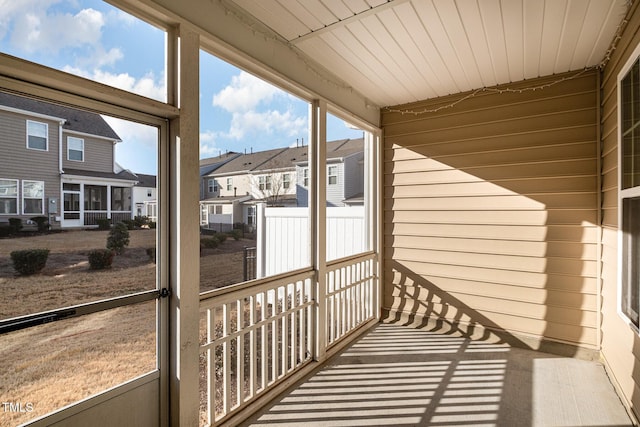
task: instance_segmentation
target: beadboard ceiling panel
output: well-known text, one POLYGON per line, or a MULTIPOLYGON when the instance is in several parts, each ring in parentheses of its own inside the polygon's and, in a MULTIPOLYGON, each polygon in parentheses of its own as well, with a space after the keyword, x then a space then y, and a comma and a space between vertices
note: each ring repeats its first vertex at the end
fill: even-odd
POLYGON ((309 63, 316 62, 379 106, 396 105, 501 84, 595 66, 603 60, 627 9, 628 0, 259 0, 226 0, 240 11, 263 23, 309 59, 309 63))

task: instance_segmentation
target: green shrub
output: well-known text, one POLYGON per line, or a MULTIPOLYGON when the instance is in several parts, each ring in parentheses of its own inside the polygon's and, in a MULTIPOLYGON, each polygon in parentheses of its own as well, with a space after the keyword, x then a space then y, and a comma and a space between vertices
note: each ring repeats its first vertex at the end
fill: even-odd
POLYGON ((9 226, 11 229, 11 233, 13 234, 17 234, 23 228, 22 219, 18 218, 9 218, 9 226))
POLYGON ((48 218, 44 216, 36 216, 38 217, 33 217, 29 219, 37 224, 37 229, 39 232, 43 232, 48 230, 49 229, 49 225, 48 218))
POLYGON ((97 249, 89 252, 88 258, 91 269, 96 270, 105 269, 111 267, 114 256, 114 251, 107 249, 97 249))
POLYGON ((234 229, 227 233, 237 241, 242 237, 242 231, 237 229, 234 229))
POLYGON ((124 251, 125 247, 129 245, 129 232, 126 225, 122 222, 118 222, 111 230, 108 236, 106 245, 107 249, 113 250, 116 254, 121 255, 124 251))
POLYGON ((156 222, 152 221, 148 223, 150 229, 155 229, 156 227, 156 222))
POLYGON ((213 237, 209 237, 201 239, 201 246, 202 246, 206 248, 215 248, 219 246, 220 241, 217 236, 211 236, 213 237))
POLYGON ((31 249, 29 250, 19 250, 11 252, 10 255, 13 262, 14 269, 21 275, 29 275, 34 274, 40 271, 45 267, 49 252, 49 249, 31 249))
POLYGON ((221 234, 217 234, 215 237, 218 239, 219 243, 223 243, 227 238, 227 234, 219 233, 221 234))
POLYGON ((151 247, 146 249, 146 253, 150 260, 151 261, 154 263, 156 263, 156 249, 155 247, 151 247))
POLYGON ((140 227, 149 223, 149 218, 146 216, 135 216, 133 220, 135 225, 135 226, 140 227))
POLYGON ((128 230, 134 230, 136 227, 136 223, 132 220, 126 220, 122 221, 126 226, 128 230))
POLYGON ((111 228, 111 223, 110 219, 104 218, 100 219, 97 219, 96 221, 99 230, 110 230, 111 228))

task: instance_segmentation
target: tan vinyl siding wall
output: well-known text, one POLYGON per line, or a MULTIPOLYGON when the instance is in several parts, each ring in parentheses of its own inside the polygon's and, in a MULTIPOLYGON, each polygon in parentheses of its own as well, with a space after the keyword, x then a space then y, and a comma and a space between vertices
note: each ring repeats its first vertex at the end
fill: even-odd
POLYGON ((63 167, 67 168, 98 172, 114 172, 114 144, 110 141, 102 139, 92 138, 88 136, 73 134, 63 133, 63 167), (68 152, 67 141, 69 136, 84 139, 84 161, 68 161, 68 152))
POLYGON ((602 189, 603 193, 602 262, 602 277, 603 281, 602 298, 602 353, 609 367, 610 375, 617 383, 624 396, 633 408, 636 416, 640 415, 640 386, 640 341, 637 333, 626 324, 618 313, 618 277, 617 273, 618 253, 617 246, 618 216, 618 116, 617 77, 624 65, 640 42, 640 11, 635 1, 634 11, 619 43, 604 71, 602 79, 602 189))
MULTIPOLYGON (((383 307, 391 312, 390 319, 413 319, 436 318, 455 323, 479 325, 501 331, 501 335, 558 341, 593 349, 598 346, 597 259, 597 74, 589 73, 543 90, 498 94, 482 93, 448 109, 419 115, 383 112, 385 175, 385 278, 383 307)), ((399 107, 401 109, 422 110, 448 104, 464 96, 460 95, 399 107)), ((555 80, 558 76, 515 84, 509 87, 537 86, 555 80)))
POLYGON ((59 152, 59 124, 55 121, 38 118, 33 118, 23 115, 5 111, 0 111, 0 128, 2 132, 0 136, 0 147, 2 154, 0 158, 0 178, 7 179, 19 179, 18 215, 0 215, 0 223, 6 221, 11 217, 18 217, 25 220, 38 215, 33 214, 21 215, 22 209, 22 180, 45 181, 45 196, 44 207, 46 216, 47 204, 47 197, 60 197, 59 152), (27 120, 48 124, 48 151, 26 149, 26 124, 27 120))

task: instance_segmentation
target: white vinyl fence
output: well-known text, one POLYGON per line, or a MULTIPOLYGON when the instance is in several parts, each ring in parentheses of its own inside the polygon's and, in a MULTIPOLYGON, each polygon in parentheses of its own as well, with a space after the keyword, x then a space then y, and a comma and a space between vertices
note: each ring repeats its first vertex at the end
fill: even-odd
MULTIPOLYGON (((257 278, 265 277, 309 266, 311 262, 310 258, 311 254, 309 240, 309 208, 299 208, 265 207, 259 204, 257 212, 257 278)), ((360 253, 367 250, 365 211, 361 205, 352 207, 327 207, 327 261, 333 260, 360 253)))

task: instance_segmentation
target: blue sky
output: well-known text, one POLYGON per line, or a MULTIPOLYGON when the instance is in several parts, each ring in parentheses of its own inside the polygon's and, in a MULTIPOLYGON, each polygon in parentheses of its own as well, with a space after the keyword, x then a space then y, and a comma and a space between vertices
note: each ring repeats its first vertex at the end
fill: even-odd
MULTIPOLYGON (((164 62, 165 40, 164 32, 98 0, 0 0, 0 51, 12 55, 163 101, 166 100, 164 62)), ((200 135, 201 158, 213 156, 225 151, 255 151, 295 145, 297 139, 308 138, 308 107, 306 103, 205 52, 201 52, 200 135)), ((122 166, 135 172, 156 174, 156 129, 114 119, 106 118, 123 140, 117 147, 116 158, 122 166)), ((329 117, 328 140, 361 137, 363 132, 350 129, 340 120, 329 117)))

